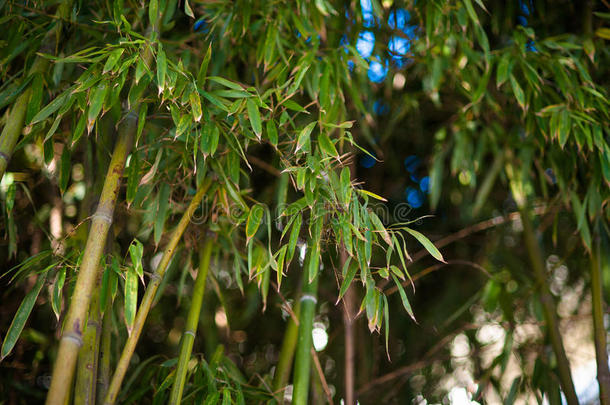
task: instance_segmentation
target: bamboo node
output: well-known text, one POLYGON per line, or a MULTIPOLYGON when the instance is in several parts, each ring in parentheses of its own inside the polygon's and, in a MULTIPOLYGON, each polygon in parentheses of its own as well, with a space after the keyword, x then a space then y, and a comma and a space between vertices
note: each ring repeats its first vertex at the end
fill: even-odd
POLYGON ((5 153, 0 151, 0 158, 4 159, 7 163, 10 159, 9 155, 5 153))
POLYGON ((186 335, 191 335, 194 339, 196 336, 195 334, 194 331, 190 330, 185 330, 184 333, 186 335))
POLYGON ((112 216, 102 212, 96 212, 92 217, 93 220, 98 219, 99 219, 111 225, 113 223, 113 219, 112 216))
POLYGON ((67 332, 63 334, 62 339, 62 340, 67 339, 65 340, 70 340, 74 342, 80 347, 82 347, 83 343, 83 341, 80 335, 77 334, 72 332, 67 332))
POLYGON ((308 300, 313 302, 315 305, 317 302, 317 298, 314 296, 310 294, 303 294, 300 299, 301 302, 308 300))

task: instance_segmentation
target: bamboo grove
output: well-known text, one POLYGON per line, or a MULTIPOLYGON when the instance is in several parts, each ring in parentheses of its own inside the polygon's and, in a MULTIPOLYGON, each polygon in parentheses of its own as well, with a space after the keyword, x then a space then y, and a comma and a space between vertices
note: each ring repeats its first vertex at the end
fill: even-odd
MULTIPOLYGON (((456 241, 443 230, 431 229, 425 214, 455 206, 455 217, 477 230, 516 222, 521 262, 509 271, 489 271, 473 298, 507 325, 502 351, 483 372, 473 398, 484 402, 485 390, 495 390, 506 404, 521 394, 558 404, 560 391, 569 405, 579 404, 556 292, 548 273, 548 246, 572 246, 563 260, 586 264, 571 278, 587 280, 601 404, 610 404, 610 377, 604 319, 607 290, 610 164, 608 83, 610 12, 605 2, 584 2, 577 25, 568 35, 552 24, 568 17, 554 10, 533 29, 533 17, 553 7, 545 2, 451 1, 181 1, 174 0, 85 2, 59 0, 47 2, 0 1, 0 25, 8 35, 2 41, 0 166, 2 209, 3 306, 14 290, 26 291, 2 328, 1 362, 10 362, 25 339, 35 339, 27 326, 44 313, 58 332, 43 339, 50 378, 42 398, 47 404, 182 403, 284 403, 284 397, 301 404, 366 398, 366 372, 355 366, 354 334, 361 318, 388 360, 396 358, 397 336, 406 328, 417 353, 428 312, 414 310, 422 295, 414 287, 427 270, 412 273, 425 260, 431 269, 451 265, 459 250, 439 250, 456 241), (245 377, 210 325, 226 315, 230 329, 241 321, 237 310, 230 310, 230 288, 249 303, 240 318, 283 313, 274 365, 245 377), (391 166, 405 148, 420 147, 429 171, 429 208, 385 216, 395 200, 392 189, 356 167, 359 159, 391 166), (342 311, 345 345, 339 392, 331 392, 311 335, 323 311, 342 311), (514 325, 535 317, 543 345, 531 367, 523 354, 523 375, 507 386, 500 382, 514 349, 514 325), (184 322, 170 328, 176 337, 172 356, 151 351, 150 336, 162 317, 178 313, 184 322), (478 221, 496 213, 508 195, 512 212, 488 226, 478 221), (363 55, 363 37, 376 37, 374 54, 363 55), (385 120, 373 105, 381 98, 391 107, 385 120), (32 196, 29 189, 43 185, 47 197, 32 196), (36 211, 39 198, 47 199, 48 212, 36 211), (401 49, 397 37, 409 43, 401 49)), ((494 257, 510 253, 489 254, 472 267, 493 267, 494 257)))

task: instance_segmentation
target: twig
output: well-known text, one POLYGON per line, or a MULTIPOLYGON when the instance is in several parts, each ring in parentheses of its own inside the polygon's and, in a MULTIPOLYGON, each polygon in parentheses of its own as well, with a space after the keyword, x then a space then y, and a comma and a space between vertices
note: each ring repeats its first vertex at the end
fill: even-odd
POLYGON ((320 363, 319 358, 314 348, 311 348, 311 354, 321 383, 329 404, 333 405, 332 394, 330 390, 326 380, 320 363))

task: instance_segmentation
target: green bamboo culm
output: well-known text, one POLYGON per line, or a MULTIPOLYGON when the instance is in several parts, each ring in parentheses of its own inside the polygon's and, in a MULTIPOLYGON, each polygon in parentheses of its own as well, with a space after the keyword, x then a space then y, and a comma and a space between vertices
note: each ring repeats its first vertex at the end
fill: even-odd
MULTIPOLYGON (((71 388, 79 349, 83 344, 83 333, 94 286, 108 233, 111 225, 127 157, 131 150, 137 130, 137 125, 140 105, 138 101, 126 114, 119 127, 119 133, 110 162, 97 208, 93 216, 74 290, 66 317, 53 371, 50 388, 47 394, 46 405, 64 405, 71 388)), ((159 11, 150 23, 150 38, 156 38, 159 31, 159 11)), ((153 52, 148 46, 142 52, 142 58, 145 64, 149 67, 153 59, 153 52)))
POLYGON ((99 347, 101 332, 100 290, 99 285, 101 280, 98 279, 98 283, 94 289, 89 311, 89 316, 83 338, 83 345, 79 352, 76 373, 76 379, 74 393, 74 403, 88 405, 95 405, 96 401, 97 376, 98 370, 99 347))
POLYGON ((539 243, 536 238, 535 231, 530 216, 531 212, 527 198, 524 175, 525 171, 517 171, 509 161, 505 168, 512 194, 519 210, 523 228, 523 236, 526 250, 529 257, 537 289, 543 309, 543 313, 546 323, 546 328, 557 363, 557 369, 560 385, 568 405, 579 405, 570 370, 570 366, 559 329, 559 322, 556 310, 556 305, 550 292, 547 280, 543 253, 539 243))
POLYGON ((66 397, 71 388, 78 352, 83 343, 83 332, 85 328, 89 306, 92 298, 94 286, 103 252, 106 239, 112 220, 126 159, 132 145, 137 126, 137 114, 130 113, 125 120, 115 146, 97 209, 92 218, 91 226, 83 254, 83 258, 70 304, 64 323, 64 327, 53 370, 51 384, 46 401, 46 405, 64 405, 66 397))
POLYGON ((136 314, 132 331, 125 344, 108 389, 104 404, 113 404, 116 402, 122 382, 124 378, 139 338, 142 332, 145 321, 152 306, 156 293, 162 281, 169 264, 174 255, 178 244, 184 232, 191 220, 193 214, 198 207, 211 184, 210 179, 204 179, 177 226, 172 233, 159 263, 152 275, 141 302, 136 314))
MULTIPOLYGON (((29 84, 18 97, 11 108, 5 125, 0 135, 0 181, 2 179, 14 150, 17 141, 24 128, 26 113, 32 90, 29 84)), ((41 52, 47 53, 51 53, 54 48, 57 33, 61 32, 62 25, 62 21, 69 17, 73 0, 67 0, 60 4, 56 12, 57 21, 51 30, 47 33, 40 49, 41 52)), ((36 56, 28 72, 28 76, 32 76, 38 74, 42 74, 48 69, 49 61, 41 56, 36 56)))
MULTIPOLYGON (((275 371, 273 383, 273 390, 276 394, 277 400, 280 404, 283 403, 284 390, 287 385, 288 384, 296 347, 298 338, 299 325, 291 315, 289 318, 281 348, 278 363, 275 371)), ((298 321, 300 313, 301 302, 299 299, 295 304, 293 310, 294 316, 298 321)))
POLYGON ((539 293, 545 319, 547 326, 547 330, 557 361, 557 368, 560 384, 568 405, 579 405, 571 374, 569 362, 563 344, 561 335, 559 329, 559 321, 557 315, 553 298, 550 293, 547 285, 543 255, 539 244, 535 236, 535 232, 529 215, 529 210, 525 206, 520 208, 522 224, 523 224, 523 236, 530 260, 539 293))
POLYGON ((101 347, 99 352, 97 384, 96 393, 97 398, 96 403, 101 404, 106 396, 110 380, 111 356, 112 324, 112 306, 110 298, 107 298, 102 323, 101 347))
POLYGON ((307 264, 303 273, 303 291, 299 301, 301 306, 299 317, 298 337, 295 358, 295 363, 293 383, 293 390, 292 403, 296 405, 306 405, 308 402, 309 386, 311 371, 311 361, 312 335, 313 322, 315 314, 317 299, 317 294, 319 273, 309 282, 309 266, 318 266, 319 261, 317 257, 311 257, 318 254, 318 250, 308 245, 308 257, 307 264))
POLYGON ((181 403, 188 367, 199 320, 210 262, 213 244, 213 238, 207 237, 199 251, 199 268, 194 287, 185 330, 183 333, 181 343, 175 379, 170 398, 170 404, 177 405, 181 403))
POLYGON ((595 225, 593 244, 590 254, 591 266, 591 283, 592 305, 594 332, 594 341, 596 353, 597 371, 597 377, 600 395, 599 394, 600 405, 610 405, 610 374, 608 364, 608 360, 606 334, 603 317, 604 317, 603 281, 601 240, 599 218, 595 225))

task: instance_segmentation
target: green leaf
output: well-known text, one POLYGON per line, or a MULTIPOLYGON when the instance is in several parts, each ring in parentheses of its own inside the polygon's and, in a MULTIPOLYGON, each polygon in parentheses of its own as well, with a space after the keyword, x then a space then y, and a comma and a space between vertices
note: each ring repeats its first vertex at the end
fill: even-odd
POLYGON ((10 354, 23 330, 26 322, 31 312, 46 279, 47 274, 46 272, 38 275, 36 282, 33 287, 24 298, 13 319, 4 339, 0 352, 0 361, 10 354))
POLYGON ((31 95, 27 107, 26 118, 25 122, 29 123, 35 115, 40 109, 41 104, 44 93, 43 86, 43 78, 41 73, 36 73, 33 77, 30 87, 30 93, 31 95))
POLYGON ((499 62, 497 67, 496 80, 496 85, 498 89, 506 80, 510 71, 511 66, 512 67, 510 53, 504 53, 501 58, 499 62))
POLYGON ((141 242, 135 239, 129 247, 129 252, 132 263, 133 268, 137 275, 143 280, 143 267, 142 263, 143 251, 143 246, 141 242))
POLYGON ((157 23, 159 15, 158 4, 158 0, 151 0, 149 3, 148 14, 149 18, 149 22, 151 26, 157 26, 157 23))
POLYGON ((191 108, 191 113, 195 122, 200 122, 202 115, 202 109, 201 102, 199 94, 195 91, 189 95, 189 100, 191 108))
POLYGON ((318 143, 322 151, 328 155, 332 157, 338 157, 339 155, 335 147, 335 146, 328 136, 324 133, 320 133, 318 137, 318 143))
POLYGON ((278 140, 278 134, 277 129, 273 120, 272 121, 271 119, 267 121, 266 126, 266 133, 270 143, 275 147, 277 146, 278 140))
POLYGON ((419 232, 409 228, 404 228, 406 231, 416 238, 433 257, 441 262, 446 263, 442 255, 432 242, 425 236, 419 232))
POLYGON ((59 186, 62 196, 65 191, 67 187, 70 178, 71 170, 71 154, 70 149, 65 145, 62 152, 60 163, 59 186))
POLYGON ((186 15, 192 18, 195 18, 193 11, 189 4, 189 0, 185 0, 184 5, 184 10, 186 15))
POLYGON ((163 182, 160 189, 158 196, 157 213, 154 224, 154 237, 155 245, 158 245, 162 236, 168 208, 171 189, 168 182, 163 182))
POLYGON ((465 6, 468 14, 471 19, 476 25, 480 25, 480 23, 478 17, 471 1, 472 0, 463 0, 465 6))
POLYGON ((522 88, 521 87, 515 77, 511 73, 510 78, 510 82, 516 99, 522 109, 524 110, 526 109, 525 102, 525 95, 522 88))
POLYGON ((392 277, 398 289, 401 299, 403 306, 411 318, 415 321, 417 321, 416 320, 409 301, 405 291, 400 281, 392 274, 392 277))
POLYGON ((35 115, 32 120, 30 124, 34 124, 42 121, 48 117, 55 112, 67 102, 70 95, 70 90, 63 93, 57 97, 35 115))
POLYGON ((359 269, 358 265, 356 261, 348 261, 348 268, 347 273, 344 278, 340 287, 339 296, 335 305, 338 304, 342 297, 344 296, 352 282, 358 269, 359 269))
POLYGON ((165 86, 165 82, 167 71, 167 64, 166 55, 160 42, 158 46, 157 61, 157 83, 160 95, 164 90, 165 86))
POLYGON ((109 54, 109 55, 104 66, 103 71, 102 73, 105 74, 113 70, 123 53, 124 52, 124 48, 119 48, 114 50, 109 54))
POLYGON ((316 125, 316 122, 311 122, 304 128, 300 132, 297 138, 297 143, 295 153, 302 149, 305 152, 310 152, 310 136, 312 132, 316 125))
POLYGON ((260 113, 258 108, 253 99, 249 98, 246 103, 248 115, 252 128, 256 135, 260 140, 262 132, 262 126, 260 113))
POLYGON ((289 239, 288 248, 288 256, 287 261, 288 263, 292 260, 297 244, 302 224, 302 218, 301 214, 296 214, 296 218, 293 222, 289 239))
POLYGON ((128 268, 126 275, 124 291, 125 300, 124 311, 124 316, 127 328, 128 334, 130 335, 132 330, 137 308, 138 288, 138 276, 133 268, 128 268))
POLYGON ((103 81, 93 90, 90 91, 89 101, 89 105, 87 121, 87 130, 89 134, 98 116, 102 109, 105 97, 108 90, 108 87, 104 81, 103 81))
POLYGON ((238 91, 244 91, 244 87, 237 83, 229 80, 222 77, 216 76, 209 76, 208 79, 224 86, 231 89, 238 91))
POLYGON ((357 189, 358 192, 366 196, 371 197, 378 200, 385 202, 387 202, 388 201, 384 198, 378 195, 367 190, 361 189, 357 189))
POLYGON ((59 321, 61 309, 62 292, 66 277, 66 268, 62 266, 57 273, 55 281, 53 288, 52 297, 52 308, 57 319, 59 321))
POLYGON ((197 77, 197 86, 199 89, 203 89, 204 87, 205 82, 209 63, 211 58, 211 42, 208 47, 207 51, 200 66, 197 77))
POLYGON ((137 191, 137 187, 139 182, 139 162, 138 153, 134 152, 131 156, 127 173, 128 178, 127 180, 126 201, 129 207, 133 202, 137 191))
POLYGON ((263 205, 257 204, 251 208, 247 219, 246 228, 247 243, 249 243, 250 239, 255 235, 262 221, 264 210, 263 205))

